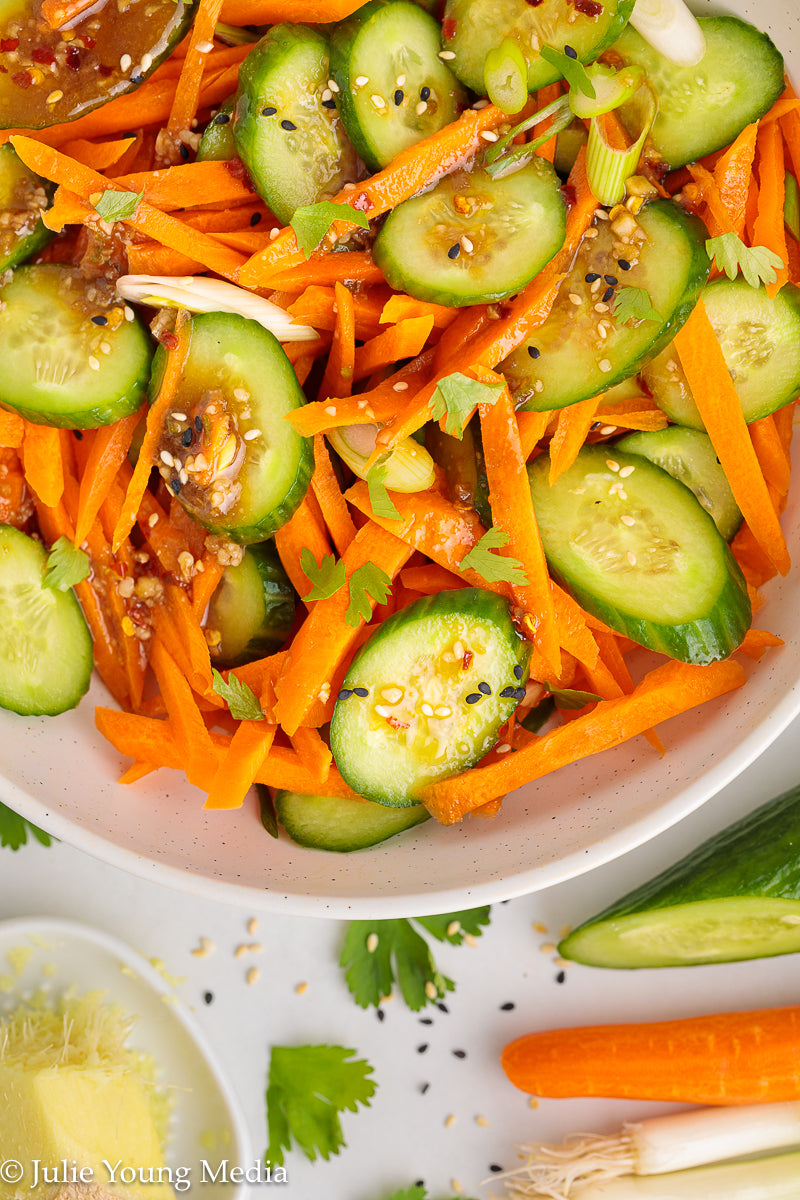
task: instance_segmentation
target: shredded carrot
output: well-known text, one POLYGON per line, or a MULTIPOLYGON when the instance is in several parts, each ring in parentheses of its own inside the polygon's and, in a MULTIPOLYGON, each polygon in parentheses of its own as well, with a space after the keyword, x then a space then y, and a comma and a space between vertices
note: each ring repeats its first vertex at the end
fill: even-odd
POLYGON ((103 171, 118 164, 137 142, 136 134, 126 137, 104 142, 94 142, 84 138, 71 139, 63 144, 62 148, 63 152, 88 167, 98 171, 103 171))
POLYGON ((781 574, 786 574, 790 564, 785 541, 742 413, 741 404, 716 335, 700 298, 688 321, 676 334, 675 343, 685 375, 716 453, 731 486, 735 499, 755 537, 767 556, 781 574))
POLYGON ((26 427, 23 418, 16 413, 0 409, 0 447, 17 449, 22 446, 26 427))
POLYGON ((759 131, 757 143, 759 184, 758 197, 758 211, 753 227, 753 244, 766 247, 778 255, 784 265, 777 269, 775 282, 766 285, 767 294, 773 298, 788 279, 788 257, 784 219, 785 173, 783 146, 781 132, 777 122, 763 124, 759 131))
POLYGON ((100 508, 110 491, 120 468, 129 451, 134 431, 144 416, 144 408, 129 416, 96 431, 82 477, 77 513, 75 533, 76 545, 82 543, 100 508))
POLYGON ((728 149, 720 156, 714 168, 714 177, 722 201, 728 214, 734 231, 741 237, 744 231, 747 200, 755 153, 758 124, 752 123, 743 129, 728 149))
POLYGON ((210 769, 209 761, 211 748, 209 735, 190 686, 175 660, 157 635, 153 640, 149 658, 165 703, 173 735, 185 754, 187 778, 198 786, 203 786, 203 781, 209 779, 210 769))
POLYGON ((212 673, 209 648, 200 621, 200 614, 196 613, 186 591, 176 583, 167 580, 164 586, 164 600, 153 608, 153 624, 157 633, 195 692, 217 706, 222 706, 222 701, 213 690, 212 673))
MULTIPOLYGON (((553 83, 540 88, 536 95, 536 106, 539 111, 561 97, 562 92, 561 81, 553 83)), ((536 153, 541 158, 553 163, 555 155, 557 138, 553 136, 539 147, 536 153)), ((552 117, 536 129, 537 136, 546 131, 552 124, 552 117)))
POLYGON ((292 746, 300 759, 318 780, 320 786, 324 786, 332 763, 332 754, 328 745, 324 742, 317 729, 300 726, 291 737, 292 746))
POLYGON ((783 497, 788 493, 791 467, 790 459, 781 441, 773 414, 751 423, 748 427, 751 438, 765 481, 783 497))
POLYGON ((430 315, 408 318, 400 321, 389 329, 377 335, 356 351, 354 377, 356 381, 363 379, 384 366, 391 365, 406 358, 410 358, 419 354, 427 341, 434 324, 434 316, 430 315))
POLYGON ((165 132, 170 144, 172 160, 177 162, 182 134, 190 132, 199 105, 202 79, 208 53, 213 49, 213 39, 222 6, 223 0, 196 0, 195 13, 189 44, 176 89, 165 132))
POLYGON ((248 184, 238 161, 223 161, 184 163, 156 170, 114 177, 110 182, 121 190, 144 194, 144 199, 164 212, 214 204, 221 205, 251 204, 254 198, 253 190, 248 184))
POLYGON ((94 5, 97 0, 42 0, 40 11, 41 16, 53 30, 58 30, 69 22, 77 20, 81 15, 94 5))
POLYGON ((33 492, 47 507, 54 508, 58 505, 64 490, 64 472, 61 448, 61 430, 45 425, 37 425, 25 420, 24 438, 22 444, 22 460, 26 479, 33 492))
POLYGON ((228 810, 241 807, 243 802, 274 742, 277 726, 264 721, 242 720, 234 733, 224 757, 219 763, 210 784, 204 808, 210 810, 228 810))
POLYGON ((340 488, 339 483, 332 465, 323 434, 316 434, 314 440, 314 453, 315 465, 311 485, 320 507, 324 521, 339 555, 343 554, 356 535, 356 530, 340 488))
POLYGON ((604 398, 600 395, 577 403, 561 410, 558 415, 558 422, 550 444, 550 459, 549 482, 551 487, 557 480, 574 462, 583 444, 594 421, 598 408, 604 398))
POLYGON ((298 595, 302 597, 308 594, 312 586, 301 565, 301 553, 303 549, 309 550, 318 566, 323 558, 331 554, 331 545, 325 531, 324 524, 319 508, 312 505, 311 497, 307 494, 288 522, 276 531, 275 542, 281 561, 298 595))
POLYGON ((337 281, 334 287, 334 299, 336 310, 336 319, 329 357, 320 387, 319 398, 324 401, 351 395, 354 378, 355 351, 355 318, 353 296, 349 289, 337 281))
POLYGON ((191 603, 193 611, 197 619, 201 622, 213 595, 222 579, 225 569, 214 554, 206 553, 197 565, 204 568, 193 576, 191 592, 191 603))

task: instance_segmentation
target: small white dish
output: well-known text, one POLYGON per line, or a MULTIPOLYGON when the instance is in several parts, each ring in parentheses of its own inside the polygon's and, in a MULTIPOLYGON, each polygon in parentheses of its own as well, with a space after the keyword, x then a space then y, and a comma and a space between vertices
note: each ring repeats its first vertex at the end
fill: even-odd
POLYGON ((204 1200, 244 1200, 248 1183, 230 1181, 233 1168, 252 1170, 255 1162, 241 1105, 186 1004, 176 996, 168 981, 141 955, 116 938, 85 925, 53 918, 19 918, 0 922, 0 975, 15 976, 13 989, 0 991, 0 1017, 6 1015, 39 988, 57 997, 72 987, 79 995, 98 990, 105 991, 109 1003, 119 1004, 136 1022, 127 1044, 152 1056, 160 1071, 159 1081, 173 1092, 173 1114, 165 1159, 175 1180, 189 1180, 193 1189, 200 1183, 204 1200))

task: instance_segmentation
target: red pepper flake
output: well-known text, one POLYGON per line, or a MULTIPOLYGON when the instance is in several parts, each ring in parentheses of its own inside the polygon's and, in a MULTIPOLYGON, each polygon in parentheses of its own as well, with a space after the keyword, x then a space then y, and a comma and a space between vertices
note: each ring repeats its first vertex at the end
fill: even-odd
POLYGON ((597 0, 571 0, 574 4, 575 9, 582 14, 591 17, 595 17, 601 15, 603 11, 602 4, 597 2, 597 0))
POLYGON ((79 39, 87 50, 90 50, 94 48, 96 44, 95 39, 86 34, 82 34, 79 39))
POLYGON ((107 66, 100 64, 97 69, 99 73, 102 77, 107 78, 113 73, 113 67, 107 66))
POLYGON ((408 729, 410 724, 401 722, 395 717, 391 715, 385 719, 392 729, 408 729))
POLYGON ((14 84, 23 89, 30 87, 33 82, 33 78, 27 70, 14 74, 11 78, 14 84))
POLYGON ((73 44, 69 44, 66 51, 65 58, 66 66, 73 71, 79 70, 81 64, 80 49, 73 44))
POLYGON ((462 670, 469 670, 474 658, 474 654, 471 650, 466 650, 463 655, 462 660, 462 670))
POLYGON ((0 66, 0 73, 4 74, 8 74, 8 71, 6 67, 0 66))
POLYGON ((371 211, 374 207, 373 203, 365 193, 361 193, 350 202, 352 207, 357 210, 364 213, 371 211))
POLYGON ((31 58, 36 64, 47 66, 52 65, 55 61, 55 55, 50 47, 37 47, 32 52, 31 58))
POLYGON ((452 40, 455 36, 457 25, 456 19, 451 17, 446 17, 442 23, 442 35, 445 40, 452 40))
POLYGON ((12 37, 10 38, 6 38, 0 39, 0 52, 5 53, 15 51, 19 45, 19 39, 12 37))
POLYGON ((175 334, 169 331, 162 331, 158 336, 159 342, 165 346, 167 350, 176 350, 180 344, 179 339, 175 334))
POLYGON ((544 0, 526 0, 527 4, 532 7, 538 7, 544 0))
POLYGON ((562 185, 561 189, 564 200, 567 205, 571 207, 576 203, 577 197, 575 186, 569 183, 562 185))

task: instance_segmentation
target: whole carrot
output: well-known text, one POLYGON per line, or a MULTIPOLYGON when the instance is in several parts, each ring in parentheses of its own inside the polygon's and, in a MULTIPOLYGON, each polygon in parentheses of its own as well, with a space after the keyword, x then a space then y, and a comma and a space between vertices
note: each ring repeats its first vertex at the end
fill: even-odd
POLYGON ((604 1097, 719 1105, 759 1103, 800 1099, 800 1006, 716 1014, 662 1022, 578 1027, 528 1034, 506 1045, 500 1062, 513 1085, 530 1094, 551 1097, 604 1097))

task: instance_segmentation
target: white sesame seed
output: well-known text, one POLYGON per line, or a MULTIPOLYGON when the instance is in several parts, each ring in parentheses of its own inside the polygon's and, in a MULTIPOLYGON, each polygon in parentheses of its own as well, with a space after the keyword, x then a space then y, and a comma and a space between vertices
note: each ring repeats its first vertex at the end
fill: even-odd
POLYGON ((188 481, 188 474, 185 468, 180 470, 179 477, 181 484, 186 484, 188 481))
POLYGON ((237 388, 233 390, 233 395, 235 399, 242 402, 247 401, 250 397, 250 393, 246 389, 242 388, 237 388))
POLYGON ((636 566, 636 556, 630 551, 626 553, 626 558, 630 566, 636 566))
POLYGON ((100 343, 100 349, 103 354, 107 356, 111 355, 112 351, 111 345, 108 342, 104 341, 100 343))
POLYGON ((377 94, 373 94, 370 98, 373 105, 379 110, 385 108, 386 104, 385 100, 381 96, 377 94))
POLYGON ((603 359, 599 361, 598 366, 602 372, 607 373, 612 370, 612 363, 607 359, 603 359))
POLYGON ((432 1000, 436 999, 438 996, 438 990, 435 984, 432 980, 426 981, 424 990, 427 997, 432 1000))
POLYGON ((254 428, 249 430, 243 434, 243 440, 247 442, 252 441, 256 439, 261 436, 261 429, 254 428))
POLYGON ((504 754, 510 752, 511 748, 510 744, 504 743, 500 743, 495 747, 496 753, 500 754, 504 754))
POLYGON ((439 52, 438 56, 442 59, 446 61, 452 60, 456 57, 455 52, 447 50, 443 50, 439 52))
POLYGON ((466 235, 462 235, 460 242, 461 246, 465 253, 472 253, 474 249, 474 244, 466 235))
POLYGON ((573 293, 569 294, 569 299, 572 304, 579 306, 582 304, 582 299, 580 295, 573 293))
POLYGON ((618 472, 620 469, 619 463, 612 459, 606 459, 606 465, 608 469, 614 472, 618 472))
POLYGON ((253 966, 246 973, 245 979, 247 986, 251 986, 255 984, 259 978, 261 973, 259 967, 253 966))
POLYGON ((149 517, 147 523, 149 528, 153 528, 158 522, 159 518, 159 513, 152 513, 149 517))
POLYGON ((140 68, 142 72, 149 70, 152 65, 153 60, 151 55, 146 53, 142 56, 140 68))
POLYGON ((120 69, 124 72, 128 71, 132 64, 132 59, 130 55, 126 53, 121 56, 120 61, 120 69))
POLYGON ((381 692, 381 697, 391 704, 396 704, 403 698, 403 692, 401 688, 393 687, 383 688, 381 692))
POLYGON ((325 102, 331 100, 333 94, 330 89, 326 87, 323 91, 321 97, 322 101, 325 102))
POLYGON ((214 50, 213 42, 209 41, 205 41, 197 44, 195 48, 198 53, 205 54, 209 53, 214 50))
POLYGON ((602 436, 609 436, 615 433, 617 427, 613 425, 603 425, 599 431, 602 436))
POLYGON ((375 705, 375 711, 377 715, 385 719, 392 715, 392 711, 391 707, 384 705, 375 705))
POLYGON ((48 104, 54 104, 61 100, 64 94, 62 90, 55 90, 48 95, 46 102, 48 104))
POLYGON ((328 79, 327 84, 328 88, 334 93, 339 93, 340 89, 337 83, 332 79, 328 79))
POLYGON ((409 386, 407 382, 399 381, 393 384, 393 391, 399 392, 407 390, 409 386))
POLYGON ((452 1191, 457 1195, 461 1195, 463 1192, 463 1186, 458 1179, 452 1178, 450 1182, 450 1186, 452 1191))
POLYGON ((490 142, 494 142, 498 140, 498 136, 497 133, 491 130, 483 130, 480 135, 483 140, 490 142))
POLYGON ((336 406, 331 405, 325 408, 325 413, 328 415, 335 416, 337 411, 336 406))
MULTIPOLYGON (((453 1127, 456 1123, 457 1119, 455 1114, 449 1114, 445 1120, 444 1124, 445 1128, 449 1129, 453 1127)), ((429 984, 431 987, 430 980, 426 985, 426 992, 427 994, 429 984)))
POLYGON ((354 79, 354 85, 358 87, 362 87, 369 82, 369 77, 362 75, 359 76, 354 79))
POLYGON ((374 953, 377 948, 379 941, 378 933, 373 932, 368 935, 366 942, 366 948, 369 953, 374 953))
POLYGON ((542 380, 537 379, 534 384, 534 390, 537 394, 543 392, 544 388, 544 384, 542 380))
POLYGON ((200 947, 192 949, 191 953, 193 957, 203 958, 207 957, 214 952, 216 948, 215 943, 210 939, 206 937, 200 937, 200 947))
POLYGON ((452 937, 461 931, 461 924, 459 920, 453 920, 446 926, 446 936, 452 937))
POLYGON ((416 106, 415 111, 417 115, 423 115, 427 110, 427 102, 421 100, 416 106))
POLYGON ((621 522, 628 527, 631 527, 635 525, 635 519, 631 516, 627 514, 624 514, 619 517, 621 522))
POLYGON ((309 986, 307 982, 304 981, 297 984, 294 989, 296 995, 303 995, 307 991, 309 986))
POLYGON ((594 305, 594 311, 601 313, 609 312, 609 307, 607 303, 599 302, 594 305))
POLYGON ((273 227, 269 233, 269 240, 271 241, 275 240, 278 236, 280 232, 280 227, 273 227))
POLYGON ((428 702, 423 702, 421 705, 421 710, 424 715, 429 717, 433 716, 434 712, 433 708, 428 702))
POLYGON ((621 486, 618 493, 619 499, 624 500, 628 498, 627 494, 621 486))
POLYGON ((436 707, 434 714, 437 718, 444 719, 450 717, 452 714, 452 709, 446 705, 436 707))
POLYGON ((128 305, 124 305, 124 316, 127 321, 132 322, 135 318, 135 313, 128 305))
POLYGON ((88 365, 92 370, 99 371, 100 367, 99 360, 93 356, 88 356, 88 365))
POLYGON ((475 1116, 475 1123, 482 1127, 488 1127, 490 1123, 486 1117, 482 1115, 475 1116))
POLYGON ((635 466, 631 465, 628 465, 622 468, 621 467, 619 474, 621 478, 626 478, 630 476, 635 470, 635 466))

